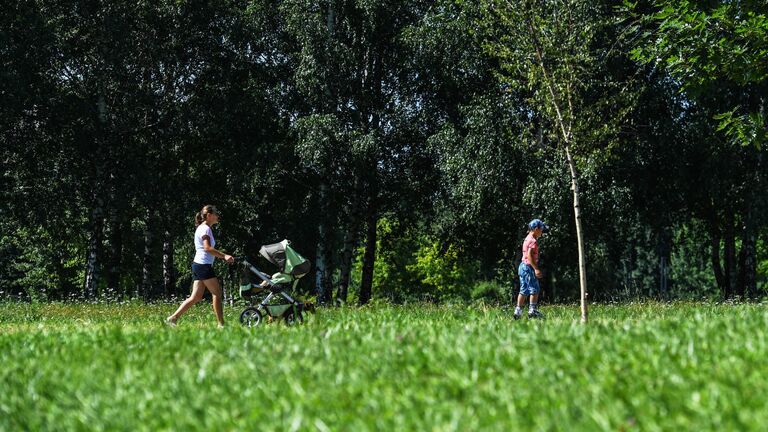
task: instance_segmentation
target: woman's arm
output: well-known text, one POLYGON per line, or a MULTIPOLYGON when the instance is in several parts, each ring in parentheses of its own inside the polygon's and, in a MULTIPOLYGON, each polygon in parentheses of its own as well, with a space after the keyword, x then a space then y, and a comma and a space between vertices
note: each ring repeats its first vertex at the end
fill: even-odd
POLYGON ((205 252, 222 259, 229 263, 234 262, 234 258, 231 256, 217 250, 211 246, 210 240, 209 236, 205 235, 201 238, 203 239, 203 244, 205 252))

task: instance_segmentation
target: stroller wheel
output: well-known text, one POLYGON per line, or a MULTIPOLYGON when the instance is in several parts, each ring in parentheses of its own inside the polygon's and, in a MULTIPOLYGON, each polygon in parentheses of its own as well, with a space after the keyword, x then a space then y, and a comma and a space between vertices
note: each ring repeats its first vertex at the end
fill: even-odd
POLYGON ((293 311, 288 313, 284 316, 284 321, 287 326, 292 326, 298 323, 299 324, 303 323, 303 316, 301 312, 302 311, 297 311, 295 315, 293 311))
POLYGON ((255 307, 248 307, 244 309, 240 315, 240 323, 245 326, 250 327, 256 327, 261 323, 262 319, 262 315, 260 311, 255 307))

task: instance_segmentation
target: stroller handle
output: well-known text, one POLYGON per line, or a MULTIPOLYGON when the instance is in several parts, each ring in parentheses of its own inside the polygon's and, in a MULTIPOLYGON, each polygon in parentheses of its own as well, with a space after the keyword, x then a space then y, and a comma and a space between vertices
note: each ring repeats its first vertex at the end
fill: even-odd
POLYGON ((247 258, 243 256, 237 256, 239 257, 234 257, 235 263, 244 265, 249 270, 258 276, 262 280, 269 283, 271 287, 273 284, 269 276, 258 269, 253 264, 249 262, 247 258))

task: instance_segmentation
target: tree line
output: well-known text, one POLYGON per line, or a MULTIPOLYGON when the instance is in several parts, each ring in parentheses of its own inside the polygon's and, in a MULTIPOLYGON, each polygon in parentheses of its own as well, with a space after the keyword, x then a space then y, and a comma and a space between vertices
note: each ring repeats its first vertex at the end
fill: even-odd
MULTIPOLYGON (((288 238, 314 265, 300 288, 325 304, 349 302, 472 299, 506 302, 514 286, 526 221, 538 216, 554 227, 542 243, 545 297, 550 301, 617 300, 632 298, 758 298, 768 287, 765 148, 768 33, 768 6, 763 2, 657 0, 632 2, 568 0, 398 1, 367 0, 131 1, 18 0, 0 12, 2 193, 0 298, 21 297, 36 300, 116 298, 154 299, 187 294, 191 281, 193 215, 205 204, 215 204, 223 213, 216 237, 227 252, 251 257, 269 272, 269 264, 255 260, 260 245, 288 238)), ((237 272, 218 263, 222 274, 235 280, 237 272)))

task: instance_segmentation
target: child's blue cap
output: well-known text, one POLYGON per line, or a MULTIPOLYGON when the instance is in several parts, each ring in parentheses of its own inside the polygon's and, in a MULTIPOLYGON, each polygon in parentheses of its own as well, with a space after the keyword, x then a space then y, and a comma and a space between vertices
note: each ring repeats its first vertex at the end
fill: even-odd
POLYGON ((529 221, 528 228, 531 230, 533 230, 540 227, 542 228, 542 232, 545 233, 549 231, 549 226, 539 219, 533 219, 530 223, 529 221))

